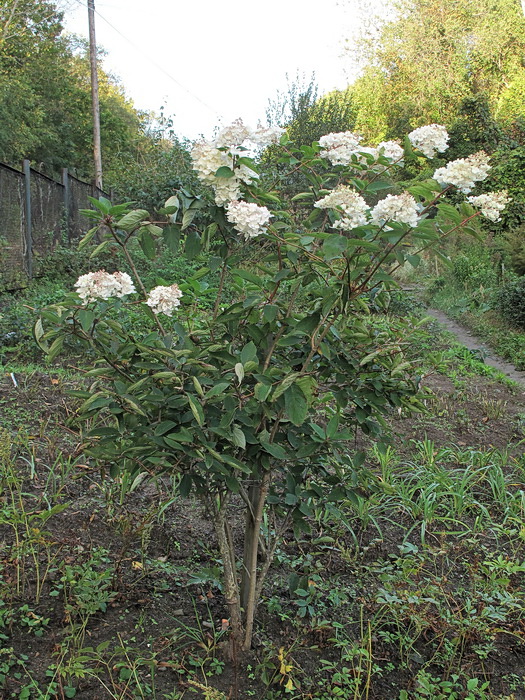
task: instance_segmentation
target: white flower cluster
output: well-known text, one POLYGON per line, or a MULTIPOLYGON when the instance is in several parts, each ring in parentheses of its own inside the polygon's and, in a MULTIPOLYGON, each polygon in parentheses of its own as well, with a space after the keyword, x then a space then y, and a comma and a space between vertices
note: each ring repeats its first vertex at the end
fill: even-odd
POLYGON ((378 144, 377 150, 380 154, 389 159, 397 162, 401 161, 404 155, 404 150, 402 146, 396 141, 391 140, 389 141, 384 141, 378 144))
POLYGON ((433 124, 417 128, 407 135, 413 146, 424 154, 427 158, 433 158, 436 153, 445 151, 448 147, 449 136, 445 127, 441 125, 433 124))
POLYGON ((149 306, 155 314, 163 313, 164 314, 171 317, 174 309, 180 305, 180 298, 182 297, 182 293, 177 284, 174 284, 170 286, 158 286, 151 290, 145 303, 149 306))
POLYGON ((344 230, 350 230, 367 223, 367 213, 369 208, 364 198, 351 188, 340 184, 337 188, 321 199, 314 203, 314 206, 321 209, 339 209, 343 211, 343 216, 333 224, 333 228, 338 228, 344 230))
POLYGON ((234 165, 234 160, 232 156, 224 151, 220 150, 214 145, 207 142, 200 142, 195 145, 192 151, 193 167, 197 172, 200 179, 205 183, 213 187, 215 191, 215 200, 218 205, 224 205, 230 200, 238 198, 240 191, 240 184, 241 180, 248 184, 252 182, 254 178, 247 179, 245 173, 235 172, 234 165), (221 167, 226 167, 234 172, 234 177, 216 177, 216 172, 221 167))
POLYGON ((409 225, 411 227, 416 227, 419 219, 419 206, 414 197, 407 192, 397 195, 388 195, 375 206, 372 210, 372 222, 378 225, 381 225, 388 221, 393 221, 409 225))
POLYGON ((436 170, 433 177, 441 184, 448 185, 454 185, 460 189, 463 193, 469 193, 475 185, 475 183, 484 180, 488 175, 488 173, 491 168, 489 164, 489 157, 485 152, 481 151, 465 158, 458 159, 450 162, 445 166, 436 170))
POLYGON ((245 239, 256 237, 265 232, 267 226, 272 215, 266 207, 259 206, 254 203, 249 203, 242 201, 232 201, 226 206, 227 218, 230 223, 233 223, 236 229, 245 236, 245 239))
POLYGON ((320 152, 320 156, 329 160, 334 165, 347 165, 351 162, 351 158, 353 154, 360 150, 359 145, 361 138, 359 135, 347 130, 346 132, 330 133, 319 138, 319 144, 323 150, 320 152))
POLYGON ((230 125, 223 128, 218 134, 214 143, 217 148, 225 148, 230 151, 237 148, 241 148, 244 143, 250 138, 251 131, 243 122, 241 119, 237 119, 230 125))
POLYGON ((122 297, 136 291, 131 277, 126 273, 120 272, 116 272, 112 274, 108 273, 104 270, 100 270, 80 276, 74 286, 78 294, 82 299, 84 304, 97 299, 108 299, 112 297, 122 297))
POLYGON ((285 129, 276 126, 272 127, 263 127, 260 123, 256 130, 252 132, 248 138, 250 141, 259 146, 264 147, 279 143, 281 136, 285 133, 285 129))
POLYGON ((285 130, 278 127, 265 128, 259 125, 256 130, 252 130, 243 124, 242 120, 238 119, 230 125, 221 130, 213 141, 209 142, 205 141, 198 142, 192 149, 193 166, 201 180, 214 188, 216 203, 221 206, 239 198, 241 183, 250 184, 259 177, 256 173, 244 164, 235 165, 235 156, 244 154, 251 157, 255 146, 264 147, 277 142, 285 130), (233 172, 233 176, 227 177, 216 177, 216 172, 221 167, 227 167, 233 172))
POLYGON ((404 151, 401 145, 395 141, 383 141, 376 147, 360 146, 361 136, 351 131, 346 132, 331 133, 321 137, 319 140, 319 144, 323 150, 320 152, 320 156, 329 160, 334 165, 346 165, 350 164, 352 160, 352 156, 356 156, 358 162, 365 165, 370 163, 370 159, 362 154, 366 154, 373 157, 374 161, 378 159, 380 155, 396 162, 401 160, 404 154, 404 151))
POLYGON ((500 214, 511 200, 506 189, 498 192, 491 192, 475 196, 468 197, 467 200, 475 206, 479 207, 483 216, 494 222, 499 221, 501 217, 500 214))

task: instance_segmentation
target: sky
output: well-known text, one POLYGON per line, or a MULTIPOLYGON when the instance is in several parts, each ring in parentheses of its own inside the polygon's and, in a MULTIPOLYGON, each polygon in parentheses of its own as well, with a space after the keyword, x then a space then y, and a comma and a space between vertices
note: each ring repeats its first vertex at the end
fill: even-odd
MULTIPOLYGON (((360 0, 223 0, 95 0, 97 44, 107 51, 104 68, 119 78, 138 109, 157 112, 164 103, 166 114, 173 115, 175 134, 193 139, 203 135, 209 138, 216 126, 229 124, 238 117, 254 128, 259 120, 264 123, 269 99, 275 99, 278 90, 287 93, 287 75, 293 80, 299 72, 308 84, 313 71, 321 93, 345 88, 353 78, 351 63, 344 45, 358 30, 360 21, 353 5, 360 0)), ((87 0, 63 0, 66 31, 88 37, 87 0)))

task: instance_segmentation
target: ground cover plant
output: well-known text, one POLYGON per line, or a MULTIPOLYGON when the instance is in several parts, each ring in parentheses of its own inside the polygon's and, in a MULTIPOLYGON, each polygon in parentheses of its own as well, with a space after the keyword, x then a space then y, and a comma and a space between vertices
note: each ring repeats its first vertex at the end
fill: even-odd
MULTIPOLYGON (((363 543, 356 530, 358 521, 381 535, 386 522, 405 531, 402 547, 418 546, 410 539, 417 528, 421 547, 426 547, 431 529, 472 510, 479 482, 468 471, 449 481, 439 468, 431 472, 434 448, 431 437, 416 445, 421 468, 410 464, 400 481, 374 471, 374 459, 384 466, 386 418, 424 409, 421 372, 407 353, 420 331, 415 321, 369 314, 387 306, 393 273, 407 262, 417 266, 420 252, 469 225, 479 212, 468 203, 456 209, 440 200, 455 185, 467 192, 491 169, 484 153, 453 162, 408 192, 379 197, 394 188, 390 174, 402 160, 429 157, 446 148, 446 130, 435 125, 411 132, 404 148, 392 141, 374 149, 363 147, 354 133, 332 134, 300 150, 281 138, 284 186, 299 171, 309 188, 290 199, 280 195, 279 183, 263 189, 250 148, 279 138, 274 129, 250 132, 239 122, 194 149, 195 166, 203 180, 214 187, 215 203, 187 195, 168 199, 163 214, 172 219, 164 228, 148 220, 147 212, 94 199, 94 227, 82 243, 84 247, 98 230, 103 239, 94 254, 119 249, 128 271, 86 273, 77 280, 75 293, 44 309, 35 327, 36 339, 51 361, 65 348, 94 364, 75 393, 82 430, 76 458, 88 472, 96 464, 115 481, 93 481, 92 488, 111 491, 109 509, 120 529, 117 556, 106 546, 83 548, 77 561, 59 560, 51 533, 22 517, 22 527, 12 527, 15 592, 23 597, 32 584, 37 605, 45 590, 60 601, 59 615, 73 632, 61 648, 74 670, 47 667, 52 692, 74 696, 87 678, 113 693, 155 694, 159 685, 159 670, 172 668, 151 640, 142 660, 124 664, 137 653, 122 638, 85 645, 92 621, 116 608, 130 580, 144 581, 153 566, 163 613, 176 625, 161 650, 185 658, 183 650, 197 646, 208 654, 192 658, 203 674, 183 681, 211 698, 209 674, 225 675, 232 698, 253 690, 245 685, 247 666, 264 628, 268 573, 279 587, 280 576, 270 568, 277 561, 287 572, 286 584, 296 618, 305 622, 312 652, 329 642, 339 649, 349 677, 342 680, 339 665, 319 676, 313 658, 306 690, 296 676, 305 641, 260 655, 248 678, 269 685, 264 697, 311 692, 329 681, 346 697, 369 694, 372 678, 399 671, 398 665, 375 669, 371 611, 347 593, 330 593, 324 556, 339 561, 363 543), (171 506, 190 509, 193 495, 205 506, 204 539, 216 536, 218 555, 206 550, 209 565, 173 575, 171 557, 162 553, 153 564, 146 557, 153 531, 171 506), (135 239, 146 257, 154 259, 159 241, 207 264, 176 285, 163 279, 148 293, 133 256, 135 239), (145 515, 120 517, 127 492, 141 499, 142 483, 154 479, 157 497, 145 515), (183 583, 200 586, 195 605, 196 627, 181 619, 180 592, 183 583), (47 542, 45 558, 36 552, 32 537, 35 532, 47 542), (211 222, 201 231, 196 224, 203 209, 211 222), (352 621, 342 633, 333 612, 352 621), (314 547, 300 563, 296 553, 313 542, 314 547), (29 552, 26 569, 18 567, 21 552, 29 552), (381 492, 386 497, 378 511, 371 506, 381 492), (133 535, 140 533, 140 547, 131 554, 133 535), (133 313, 140 315, 141 324, 128 324, 133 313), (465 486, 459 500, 453 496, 461 483, 465 486), (403 526, 404 514, 418 523, 403 526), (411 472, 419 475, 411 492, 411 472)), ((440 660, 433 652, 411 692, 425 686, 451 692, 485 692, 486 680, 466 677, 458 659, 442 679, 432 675, 440 660)), ((6 481, 10 516, 22 512, 22 484, 12 469, 10 434, 6 434, 6 481)), ((284 635, 293 616, 280 600, 268 600, 269 627, 277 619, 284 635)), ((488 218, 498 215, 507 198, 497 193, 487 199, 470 198, 488 218)), ((11 665, 21 681, 27 660, 15 656, 11 665)), ((48 524, 55 506, 35 510, 48 524)), ((21 691, 27 695, 40 686, 30 680, 21 691)), ((376 605, 384 605, 389 588, 376 595, 376 605)), ((167 537, 168 547, 183 548, 179 540, 167 537)), ((499 412, 487 399, 487 411, 499 412)))

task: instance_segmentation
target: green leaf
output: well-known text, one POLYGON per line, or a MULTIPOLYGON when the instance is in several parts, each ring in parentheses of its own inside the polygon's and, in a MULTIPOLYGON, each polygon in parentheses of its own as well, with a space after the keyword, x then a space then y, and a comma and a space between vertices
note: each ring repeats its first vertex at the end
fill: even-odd
POLYGON ((224 178, 228 179, 233 178, 235 174, 233 170, 227 166, 222 166, 218 168, 218 169, 215 173, 215 177, 220 178, 224 178))
POLYGON ((173 224, 169 224, 163 228, 163 232, 162 233, 164 242, 170 251, 176 253, 178 250, 179 245, 181 236, 181 229, 179 225, 173 224))
POLYGON ((340 418, 340 414, 336 412, 329 421, 326 428, 326 435, 328 439, 332 439, 337 432, 339 426, 340 418))
POLYGON ((189 495, 192 485, 192 476, 189 474, 184 474, 179 485, 179 489, 182 497, 185 498, 189 495))
POLYGON ((176 426, 176 422, 169 420, 165 420, 167 421, 163 421, 156 426, 154 433, 157 437, 163 435, 176 426))
POLYGON ((140 405, 136 400, 136 399, 128 395, 122 395, 121 397, 127 405, 131 408, 133 412, 143 416, 147 418, 147 415, 140 405))
POLYGON ((127 232, 130 232, 142 222, 148 219, 149 212, 145 210, 140 209, 138 210, 134 210, 128 213, 121 218, 116 224, 117 228, 121 229, 127 232))
POLYGON ((235 373, 238 379, 239 386, 241 384, 244 377, 244 368, 242 363, 236 363, 235 366, 235 373))
POLYGON ((246 449, 246 438, 244 433, 239 426, 233 425, 231 429, 232 439, 233 444, 242 449, 246 449))
POLYGON ((205 398, 208 399, 217 396, 221 394, 230 387, 230 382, 220 382, 214 386, 206 393, 205 398))
POLYGON ((192 230, 187 233, 185 244, 185 253, 188 259, 193 259, 200 253, 202 248, 201 243, 201 239, 199 234, 196 230, 192 230))
POLYGON ((192 376, 192 380, 194 385, 194 387, 198 395, 202 398, 204 397, 204 393, 201 385, 197 377, 196 376, 192 376))
POLYGON ((173 441, 177 443, 188 443, 193 442, 193 436, 191 432, 187 429, 182 427, 178 432, 174 432, 164 436, 164 439, 169 445, 168 440, 173 441))
POLYGON ((242 269, 235 269, 231 271, 231 274, 239 277, 254 284, 259 287, 264 287, 264 281, 260 277, 249 271, 242 269))
POLYGON ((283 447, 275 443, 271 443, 265 440, 260 439, 260 443, 265 451, 277 459, 282 460, 287 458, 287 454, 283 447))
POLYGON ((98 226, 95 226, 89 230, 83 238, 79 241, 78 245, 78 249, 81 250, 89 244, 97 232, 98 230, 98 226))
POLYGON ((34 328, 34 335, 37 343, 40 345, 40 341, 45 332, 43 327, 42 320, 39 318, 36 322, 34 328))
POLYGON ((181 229, 184 230, 191 224, 198 210, 194 209, 190 209, 184 212, 181 227, 181 229))
POLYGON ((93 258, 106 248, 112 244, 112 241, 108 240, 106 240, 96 246, 90 254, 89 258, 91 259, 93 258))
POLYGON ((77 315, 79 321, 84 332, 87 333, 91 328, 94 321, 97 315, 93 312, 88 310, 80 310, 77 315))
POLYGON ((437 206, 439 214, 445 218, 450 220, 457 225, 461 224, 462 217, 455 207, 446 203, 442 202, 437 206))
POLYGON ((326 260, 334 259, 339 257, 347 250, 347 240, 343 235, 333 234, 328 237, 324 242, 322 248, 323 253, 326 260))
POLYGON ((317 382, 313 376, 307 375, 299 377, 296 381, 297 386, 301 389, 309 405, 311 404, 314 398, 314 390, 317 386, 317 382))
POLYGON ((100 211, 104 214, 108 214, 111 208, 111 202, 107 199, 103 197, 96 198, 88 196, 88 199, 94 207, 100 211))
POLYGON ((64 343, 64 337, 60 336, 55 339, 49 348, 47 352, 47 358, 51 363, 61 351, 63 347, 64 343))
POLYGON ((92 395, 80 406, 79 411, 80 413, 84 413, 91 410, 102 407, 102 406, 106 406, 111 402, 110 398, 106 396, 104 392, 97 392, 92 395))
POLYGON ((315 196, 313 192, 303 192, 294 196, 291 200, 293 202, 302 200, 307 199, 311 199, 315 196))
POLYGON ((412 255, 406 254, 405 257, 407 261, 411 266, 415 268, 419 265, 421 261, 421 257, 417 255, 412 255))
POLYGON ((289 374, 281 383, 277 385, 275 389, 272 398, 273 402, 282 395, 297 379, 301 374, 297 372, 289 374))
POLYGON ((177 210, 179 209, 180 205, 177 195, 171 195, 166 201, 164 205, 167 208, 173 207, 177 210))
POLYGON ((303 424, 308 413, 308 406, 304 394, 298 386, 292 385, 284 393, 286 415, 287 415, 294 425, 299 426, 303 424))
POLYGON ((257 359, 257 350, 255 344, 251 341, 245 345, 241 352, 240 358, 243 365, 250 361, 257 359))
POLYGON ((278 307, 274 305, 264 305, 262 313, 263 313, 263 317, 265 321, 270 323, 274 321, 279 311, 278 307))
POLYGON ((270 384, 257 383, 255 386, 254 392, 256 400, 260 402, 264 402, 267 398, 272 389, 272 385, 270 384))
POLYGON ((200 403, 192 396, 188 394, 187 396, 190 406, 190 408, 198 424, 202 427, 204 424, 204 414, 203 409, 200 403))
POLYGON ((139 232, 139 242, 142 250, 145 256, 149 260, 154 260, 156 256, 156 246, 154 238, 146 227, 142 227, 139 232))

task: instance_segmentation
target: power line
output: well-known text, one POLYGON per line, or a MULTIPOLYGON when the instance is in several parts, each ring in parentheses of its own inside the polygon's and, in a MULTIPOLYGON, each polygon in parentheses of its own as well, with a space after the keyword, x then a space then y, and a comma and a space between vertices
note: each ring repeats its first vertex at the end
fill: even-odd
MULTIPOLYGON (((113 25, 95 9, 95 14, 101 18, 106 24, 122 38, 130 44, 134 49, 151 63, 155 67, 191 97, 200 103, 222 120, 223 115, 200 98, 183 85, 175 78, 162 66, 157 63, 139 46, 138 46, 113 25)), ((83 0, 74 0, 83 7, 85 6, 83 0)))

